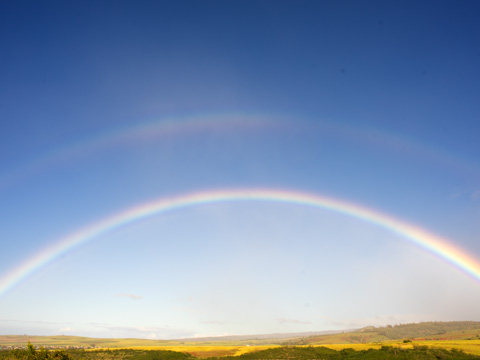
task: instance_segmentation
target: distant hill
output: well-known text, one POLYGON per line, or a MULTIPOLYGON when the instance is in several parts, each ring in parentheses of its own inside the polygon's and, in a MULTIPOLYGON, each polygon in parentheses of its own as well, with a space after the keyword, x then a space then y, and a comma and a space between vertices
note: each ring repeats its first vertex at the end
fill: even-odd
POLYGON ((323 335, 336 334, 347 331, 354 331, 352 330, 333 330, 331 331, 303 332, 293 333, 276 333, 266 334, 244 335, 217 336, 213 337, 190 338, 180 339, 176 339, 176 341, 191 342, 205 342, 228 341, 260 340, 278 339, 297 338, 310 337, 314 336, 323 335))
POLYGON ((313 336, 297 339, 291 339, 284 342, 283 345, 332 344, 346 344, 382 342, 392 340, 410 339, 411 340, 443 340, 480 339, 480 322, 470 321, 456 321, 452 322, 428 322, 405 324, 391 326, 379 327, 370 326, 357 330, 334 334, 326 335, 313 336))
POLYGON ((378 327, 371 326, 355 330, 307 332, 297 333, 283 333, 248 335, 195 338, 171 340, 125 339, 118 339, 92 338, 72 336, 44 336, 22 335, 0 335, 0 348, 23 347, 30 341, 37 346, 43 346, 51 348, 56 347, 109 348, 128 348, 142 346, 197 346, 201 345, 222 346, 263 345, 308 345, 377 343, 398 340, 465 340, 480 339, 480 322, 470 321, 458 321, 456 322, 428 322, 378 327))

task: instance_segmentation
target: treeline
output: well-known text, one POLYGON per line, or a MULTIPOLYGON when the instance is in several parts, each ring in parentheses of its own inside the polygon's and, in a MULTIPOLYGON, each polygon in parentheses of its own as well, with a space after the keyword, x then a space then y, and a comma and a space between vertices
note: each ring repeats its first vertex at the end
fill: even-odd
POLYGON ((26 349, 4 350, 0 350, 0 360, 195 360, 196 358, 189 354, 180 352, 165 350, 133 350, 129 349, 107 350, 95 350, 89 351, 78 349, 66 349, 49 351, 42 347, 38 349, 29 343, 26 349))
POLYGON ((71 356, 64 350, 57 350, 51 351, 47 350, 42 346, 38 351, 29 341, 26 349, 4 350, 0 351, 0 359, 5 360, 70 360, 71 356))
POLYGON ((466 339, 480 339, 480 322, 468 321, 458 321, 454 322, 430 322, 403 324, 391 326, 379 327, 370 326, 365 328, 350 332, 291 339, 284 341, 282 345, 292 346, 296 345, 333 344, 346 344, 382 342, 393 340, 416 339, 434 340, 443 339, 462 339, 462 335, 466 339), (459 334, 459 332, 465 332, 465 335, 459 334))
POLYGON ((480 329, 480 322, 468 321, 458 321, 454 322, 428 322, 408 324, 403 324, 376 328, 374 327, 369 327, 361 330, 364 332, 375 332, 389 340, 395 340, 407 338, 412 338, 439 337, 443 334, 450 332, 461 331, 475 329, 480 329))
MULTIPOLYGON (((435 360, 439 359, 446 360, 480 360, 480 356, 471 355, 457 350, 449 350, 419 346, 409 349, 385 346, 380 349, 374 349, 358 351, 351 349, 346 349, 338 351, 323 347, 283 347, 248 353, 238 356, 233 356, 205 359, 209 360, 278 360, 282 359, 295 360, 310 360, 314 359, 335 360, 349 359, 354 360, 403 360, 416 359, 435 360)), ((163 350, 97 350, 93 351, 77 350, 60 350, 50 351, 43 349, 36 350, 30 345, 27 349, 19 350, 0 350, 0 360, 196 360, 197 358, 185 353, 163 350)))
POLYGON ((429 348, 426 346, 418 346, 411 349, 404 349, 396 347, 384 346, 380 349, 375 349, 363 350, 345 349, 338 351, 324 347, 315 347, 311 346, 303 347, 290 347, 286 347, 274 348, 262 351, 243 354, 235 357, 226 357, 222 359, 235 360, 272 360, 276 359, 303 360, 315 359, 336 360, 350 359, 367 360, 388 360, 392 359, 399 360, 419 359, 432 360, 455 360, 480 359, 480 356, 467 354, 461 351, 429 348))

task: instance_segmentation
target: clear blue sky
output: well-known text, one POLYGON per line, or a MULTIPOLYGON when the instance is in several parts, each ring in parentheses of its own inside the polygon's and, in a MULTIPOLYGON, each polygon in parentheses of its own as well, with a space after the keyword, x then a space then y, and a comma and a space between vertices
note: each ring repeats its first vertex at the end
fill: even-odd
MULTIPOLYGON (((342 199, 416 225, 448 239, 466 253, 480 260, 480 30, 478 1, 62 1, 14 1, 0 3, 0 241, 0 278, 60 239, 120 211, 154 199, 223 188, 261 188, 288 189, 342 199)), ((213 335, 327 330, 433 320, 480 320, 480 283, 442 260, 377 225, 329 211, 285 204, 252 201, 202 205, 153 217, 96 238, 39 269, 0 297, 0 334, 64 334, 104 337, 145 337, 161 339, 213 335)))

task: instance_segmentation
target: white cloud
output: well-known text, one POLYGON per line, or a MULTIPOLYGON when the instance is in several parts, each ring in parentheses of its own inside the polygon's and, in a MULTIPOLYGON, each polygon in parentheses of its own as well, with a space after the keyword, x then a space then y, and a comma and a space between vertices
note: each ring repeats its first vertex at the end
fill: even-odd
POLYGON ((90 325, 108 330, 113 337, 129 337, 138 338, 161 339, 189 338, 194 336, 194 333, 191 331, 182 329, 167 327, 160 327, 138 326, 125 326, 108 324, 92 323, 90 325))
POLYGON ((475 202, 480 200, 480 189, 478 189, 476 190, 471 193, 471 197, 472 201, 474 201, 475 202))
POLYGON ((71 324, 68 322, 59 322, 45 321, 27 320, 8 319, 0 319, 0 322, 15 322, 19 323, 36 324, 46 324, 51 325, 49 324, 55 325, 57 325, 62 324, 60 325, 71 324))
POLYGON ((205 324, 218 325, 223 325, 227 323, 226 321, 219 321, 213 320, 211 321, 200 321, 201 324, 205 324))
POLYGON ((232 334, 224 332, 226 333, 199 333, 194 335, 193 337, 196 338, 202 338, 215 337, 232 336, 230 335, 232 334))
POLYGON ((464 199, 469 199, 474 202, 480 201, 480 189, 476 189, 472 190, 471 189, 465 190, 460 190, 456 189, 450 196, 451 199, 456 200, 461 198, 464 199))
POLYGON ((74 331, 76 330, 69 327, 66 327, 64 328, 59 329, 59 332, 63 333, 64 332, 69 332, 74 331))
POLYGON ((278 318, 277 321, 282 324, 290 323, 291 324, 311 324, 311 322, 310 321, 306 321, 295 319, 282 318, 278 318))

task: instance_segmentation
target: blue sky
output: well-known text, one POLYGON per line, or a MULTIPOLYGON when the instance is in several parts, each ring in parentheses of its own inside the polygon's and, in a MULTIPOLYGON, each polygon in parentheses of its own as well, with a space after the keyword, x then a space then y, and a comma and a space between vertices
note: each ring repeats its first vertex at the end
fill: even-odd
MULTIPOLYGON (((480 260, 480 132, 479 5, 474 1, 388 1, 174 1, 33 2, 25 1, 0 4, 0 137, 0 240, 0 278, 60 239, 118 212, 155 199, 218 189, 251 188, 289 189, 344 200, 385 213, 448 239, 468 255, 480 260)), ((37 270, 0 296, 0 334, 66 334, 103 337, 136 337, 164 339, 197 336, 327 330, 434 320, 480 320, 480 282, 386 229, 343 214, 296 205, 252 201, 200 205, 154 216, 98 237, 37 270)))

